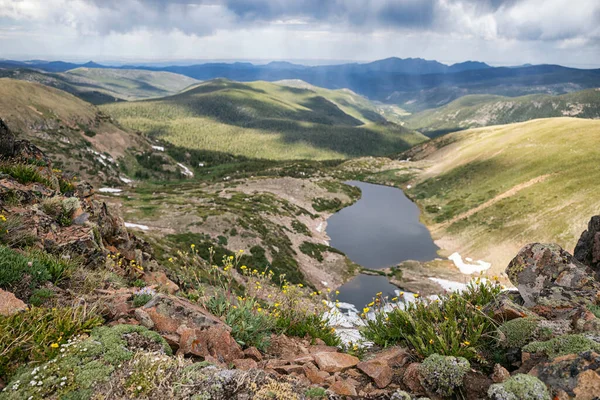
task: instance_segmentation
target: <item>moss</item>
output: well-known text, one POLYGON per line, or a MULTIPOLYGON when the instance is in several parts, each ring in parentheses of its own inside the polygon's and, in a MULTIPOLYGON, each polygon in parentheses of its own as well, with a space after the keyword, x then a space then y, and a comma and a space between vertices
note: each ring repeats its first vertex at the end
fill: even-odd
POLYGON ((310 388, 305 391, 305 395, 307 398, 316 399, 326 398, 327 394, 326 390, 320 387, 314 387, 310 388))
POLYGON ((542 353, 551 358, 569 354, 576 354, 591 350, 600 352, 600 343, 597 342, 581 334, 568 334, 546 341, 540 341, 532 342, 521 349, 525 352, 534 353, 542 353))
POLYGON ((499 384, 491 385, 488 391, 488 395, 491 400, 550 400, 550 395, 547 388, 544 383, 534 376, 521 374, 518 374, 499 384))
POLYGON ((420 371, 423 377, 426 388, 443 396, 451 396, 457 388, 462 386, 464 377, 470 369, 470 364, 466 359, 461 357, 445 356, 434 354, 426 358, 420 366, 420 371))
POLYGON ((132 339, 136 341, 135 346, 145 345, 154 349, 159 348, 167 355, 171 355, 171 350, 167 343, 157 333, 149 331, 145 327, 128 325, 119 325, 114 327, 102 327, 94 329, 88 339, 71 341, 61 346, 60 356, 34 368, 26 369, 9 383, 10 390, 6 392, 6 399, 17 400, 32 398, 90 399, 95 386, 109 381, 112 375, 123 363, 132 359, 134 355, 127 340, 132 339))
POLYGON ((270 380, 257 391, 254 397, 254 400, 295 400, 299 399, 299 398, 294 391, 293 387, 288 383, 278 382, 270 380))
POLYGON ((539 320, 531 317, 519 318, 506 322, 499 327, 499 331, 501 338, 501 345, 506 348, 520 348, 534 340, 534 335, 538 327, 539 320))

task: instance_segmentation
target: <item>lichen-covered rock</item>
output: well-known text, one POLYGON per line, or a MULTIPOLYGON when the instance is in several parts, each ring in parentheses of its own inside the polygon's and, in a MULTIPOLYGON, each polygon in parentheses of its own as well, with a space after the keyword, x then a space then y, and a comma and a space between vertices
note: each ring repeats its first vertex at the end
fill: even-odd
POLYGON ((422 383, 425 389, 443 396, 449 396, 453 394, 455 389, 462 386, 464 377, 470 369, 470 365, 467 359, 461 357, 445 356, 434 354, 426 358, 420 366, 420 371, 422 378, 422 383))
POLYGON ((502 383, 493 385, 489 387, 488 395, 491 400, 550 400, 550 395, 545 384, 535 377, 530 375, 519 374, 514 376, 502 383))
POLYGON ((591 218, 588 224, 588 229, 583 232, 574 250, 574 256, 577 260, 593 269, 596 273, 596 279, 600 279, 600 214, 591 218))
POLYGON ((539 364, 529 373, 536 376, 552 389, 556 393, 564 392, 568 396, 584 400, 593 400, 600 392, 600 355, 598 352, 588 351, 578 354, 570 354, 563 356, 557 357, 545 363, 539 364))
POLYGON ((412 400, 412 398, 410 394, 406 392, 401 390, 396 390, 398 391, 394 392, 390 398, 390 400, 412 400))
POLYGON ((523 347, 523 352, 532 353, 540 353, 552 358, 572 354, 576 354, 592 350, 595 351, 600 352, 600 336, 580 334, 571 334, 558 337, 550 340, 533 342, 523 347))
POLYGON ((495 364, 491 378, 494 383, 502 383, 508 379, 510 378, 510 374, 506 368, 499 364, 495 364))
POLYGON ((570 321, 566 320, 547 321, 540 318, 530 317, 525 318, 519 318, 508 321, 501 325, 498 329, 500 345, 505 348, 520 348, 533 341, 545 341, 557 336, 561 336, 570 333, 572 330, 570 321))
POLYGON ((535 313, 525 307, 518 304, 512 297, 516 297, 522 300, 518 294, 514 294, 507 292, 503 292, 496 297, 493 302, 484 308, 484 312, 491 315, 494 320, 501 322, 509 321, 517 318, 536 317, 535 313))
POLYGON ((556 244, 546 244, 535 243, 526 245, 508 265, 506 272, 510 280, 518 289, 520 294, 524 300, 526 307, 532 307, 539 304, 539 299, 545 299, 545 305, 552 306, 554 301, 557 307, 564 307, 570 303, 577 304, 583 304, 594 302, 600 287, 600 283, 595 281, 593 270, 580 262, 556 244))

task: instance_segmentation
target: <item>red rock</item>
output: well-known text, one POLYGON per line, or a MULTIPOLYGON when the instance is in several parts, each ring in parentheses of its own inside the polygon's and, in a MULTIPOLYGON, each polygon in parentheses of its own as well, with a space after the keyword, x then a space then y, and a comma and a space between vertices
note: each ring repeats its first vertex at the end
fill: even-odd
POLYGON ((356 357, 348 354, 331 352, 322 352, 314 354, 314 358, 319 368, 320 369, 327 372, 339 372, 352 367, 356 366, 360 360, 356 357))
POLYGON ((411 363, 407 368, 404 373, 403 378, 403 382, 409 389, 411 393, 418 394, 424 394, 426 392, 421 383, 421 375, 419 370, 420 368, 420 363, 411 363))
POLYGON ((285 365, 281 366, 278 366, 273 369, 280 374, 289 375, 293 373, 302 373, 304 372, 303 367, 302 365, 285 365))
POLYGON ((244 353, 238 343, 234 340, 229 331, 220 326, 214 326, 204 330, 196 329, 186 329, 181 332, 178 354, 192 354, 204 357, 211 356, 215 358, 222 363, 229 363, 236 359, 240 359, 244 357, 244 353))
POLYGON ((313 384, 321 385, 325 380, 325 379, 329 378, 329 373, 324 371, 320 371, 312 364, 308 364, 303 366, 303 371, 305 375, 310 381, 313 384))
POLYGON ((330 390, 339 395, 346 396, 355 396, 357 395, 356 388, 351 383, 346 380, 340 380, 331 385, 329 389, 330 390))
POLYGON ((179 286, 169 279, 164 272, 148 272, 144 274, 143 279, 148 285, 157 285, 159 290, 163 290, 169 294, 173 294, 179 290, 179 286))
POLYGON ((357 368, 370 377, 380 389, 387 387, 391 383, 392 379, 393 373, 392 369, 388 366, 385 360, 376 359, 370 361, 362 362, 357 365, 357 368))
POLYGON ((208 328, 214 326, 219 326, 226 330, 231 330, 223 322, 204 309, 184 299, 166 295, 157 295, 148 303, 143 307, 136 310, 136 317, 143 324, 147 316, 153 323, 152 329, 162 333, 176 333, 180 326, 184 325, 189 328, 196 329, 208 328))
POLYGON ((308 347, 308 352, 311 354, 319 353, 324 352, 338 352, 338 348, 334 347, 335 346, 319 345, 312 345, 308 347))
POLYGON ((311 355, 304 355, 306 356, 301 356, 297 357, 290 361, 294 363, 299 364, 313 363, 314 361, 314 357, 311 355))
POLYGON ((390 367, 402 367, 407 363, 411 356, 407 349, 400 347, 392 347, 381 352, 376 355, 372 360, 378 360, 386 363, 390 367))
POLYGON ((0 315, 5 316, 10 316, 27 309, 27 305, 22 301, 16 297, 13 293, 5 291, 0 288, 0 315))
POLYGON ((263 357, 259 350, 254 347, 250 347, 245 350, 244 351, 245 357, 253 359, 258 362, 262 361, 263 357))
POLYGON ((279 359, 269 359, 271 360, 267 360, 264 366, 265 369, 274 369, 277 367, 285 365, 288 365, 289 363, 288 361, 279 359))
POLYGON ((255 360, 248 358, 244 358, 246 359, 237 359, 232 361, 232 363, 236 369, 245 370, 255 369, 258 368, 257 362, 255 360))
POLYGON ((505 381, 510 378, 510 374, 506 368, 505 368, 499 364, 495 364, 494 368, 493 373, 491 376, 492 381, 495 383, 501 383, 505 381))

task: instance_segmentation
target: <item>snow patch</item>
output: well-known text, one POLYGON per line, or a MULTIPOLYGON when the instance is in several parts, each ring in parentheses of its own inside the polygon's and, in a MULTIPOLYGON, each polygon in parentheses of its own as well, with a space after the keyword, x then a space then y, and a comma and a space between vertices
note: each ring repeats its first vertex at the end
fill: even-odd
POLYGON ((194 176, 194 173, 188 168, 184 165, 180 163, 176 164, 182 169, 182 172, 185 176, 192 177, 194 176))
POLYGON ((165 151, 165 148, 162 146, 157 146, 153 145, 152 148, 152 149, 163 152, 165 151))
POLYGON ((322 222, 317 226, 316 230, 317 232, 322 233, 324 228, 324 223, 322 222))
POLYGON ((150 229, 149 226, 132 223, 125 222, 125 227, 129 228, 133 228, 142 230, 146 231, 150 229))
POLYGON ((462 283, 448 280, 439 278, 429 278, 430 280, 435 282, 440 285, 443 289, 450 292, 461 291, 465 290, 467 287, 467 285, 462 283))
POLYGON ((98 191, 102 193, 119 193, 123 191, 121 189, 113 188, 103 187, 105 188, 99 188, 98 191))
POLYGON ((120 177, 120 180, 125 183, 128 184, 133 182, 134 181, 130 179, 125 177, 120 177))
POLYGON ((475 264, 469 264, 464 262, 461 255, 457 251, 447 258, 452 261, 453 261, 454 265, 459 269, 461 273, 466 274, 470 274, 479 273, 483 272, 487 270, 491 267, 491 263, 486 262, 481 260, 477 260, 475 264))

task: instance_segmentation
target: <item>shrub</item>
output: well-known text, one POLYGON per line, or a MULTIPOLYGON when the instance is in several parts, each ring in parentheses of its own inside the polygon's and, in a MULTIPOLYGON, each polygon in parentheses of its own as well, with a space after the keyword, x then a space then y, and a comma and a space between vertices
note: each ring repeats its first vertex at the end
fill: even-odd
POLYGON ((270 334, 274 331, 275 325, 275 320, 268 310, 263 309, 257 301, 253 298, 245 298, 239 297, 233 302, 224 295, 220 294, 211 298, 207 303, 207 307, 210 312, 216 315, 224 318, 225 323, 232 328, 232 335, 240 345, 248 347, 253 346, 261 350, 265 350, 268 347, 270 334))
POLYGON ((81 207, 79 199, 75 197, 71 197, 62 199, 57 197, 54 197, 43 200, 42 204, 42 208, 45 213, 53 218, 62 226, 70 226, 72 222, 72 217, 75 211, 81 207))
POLYGON ((461 357, 442 356, 438 354, 434 354, 427 357, 420 366, 420 372, 423 377, 426 388, 443 396, 449 396, 453 394, 456 389, 462 386, 464 377, 470 369, 470 364, 466 359, 461 357))
POLYGON ((547 388, 544 383, 532 375, 518 374, 502 383, 491 385, 488 391, 488 395, 491 400, 550 400, 550 395, 547 388))
POLYGON ((54 285, 58 285, 66 279, 70 278, 77 267, 81 266, 81 260, 77 257, 73 257, 67 254, 61 255, 55 255, 39 250, 30 250, 28 255, 43 264, 50 275, 50 279, 54 285))
POLYGON ((328 198, 314 198, 312 204, 312 206, 315 211, 320 212, 326 211, 331 212, 337 212, 345 206, 339 198, 326 199, 328 198))
POLYGON ((9 289, 18 285, 21 286, 25 284, 31 288, 35 288, 41 283, 50 280, 51 276, 46 266, 41 262, 34 258, 28 257, 4 246, 0 246, 0 288, 9 289))
POLYGON ((39 307, 47 303, 51 299, 55 297, 56 295, 52 290, 46 288, 42 289, 38 289, 34 291, 28 301, 35 307, 39 307))
POLYGON ((28 164, 0 164, 0 172, 4 173, 11 176, 18 182, 22 184, 35 183, 40 183, 45 185, 51 187, 49 180, 42 175, 38 167, 34 165, 28 164))
POLYGON ((305 391, 305 396, 312 399, 316 399, 327 398, 327 394, 326 390, 320 387, 311 387, 305 391))
MULTIPOLYGON (((495 322, 481 310, 501 291, 501 285, 478 281, 470 283, 465 291, 441 296, 439 300, 425 300, 417 299, 413 302, 407 302, 404 310, 392 303, 393 310, 389 312, 376 312, 374 319, 366 319, 362 336, 378 345, 383 346, 398 344, 405 344, 412 348, 419 356, 424 357, 434 354, 463 357, 469 360, 476 358, 483 362, 481 352, 491 347, 496 326, 495 322)), ((382 310, 386 301, 379 296, 371 304, 382 310)))
POLYGON ((322 314, 290 312, 284 312, 278 317, 276 325, 278 332, 290 336, 300 337, 302 338, 308 336, 314 339, 318 338, 322 340, 329 346, 341 346, 341 340, 336 334, 334 329, 329 327, 326 320, 322 314))
POLYGON ((27 311, 8 317, 0 317, 0 373, 0 377, 5 378, 12 373, 19 367, 30 361, 42 362, 58 354, 60 345, 66 343, 72 337, 89 331, 102 323, 102 318, 93 312, 81 307, 52 308, 52 309, 34 307, 27 311))
POLYGON ((25 226, 21 217, 17 215, 12 215, 8 217, 4 216, 4 214, 0 214, 0 242, 9 246, 10 247, 26 247, 35 243, 38 239, 29 228, 25 226))
POLYGON ((156 294, 156 293, 152 288, 148 287, 144 287, 135 293, 133 299, 133 303, 135 307, 139 307, 143 306, 149 302, 156 294))

